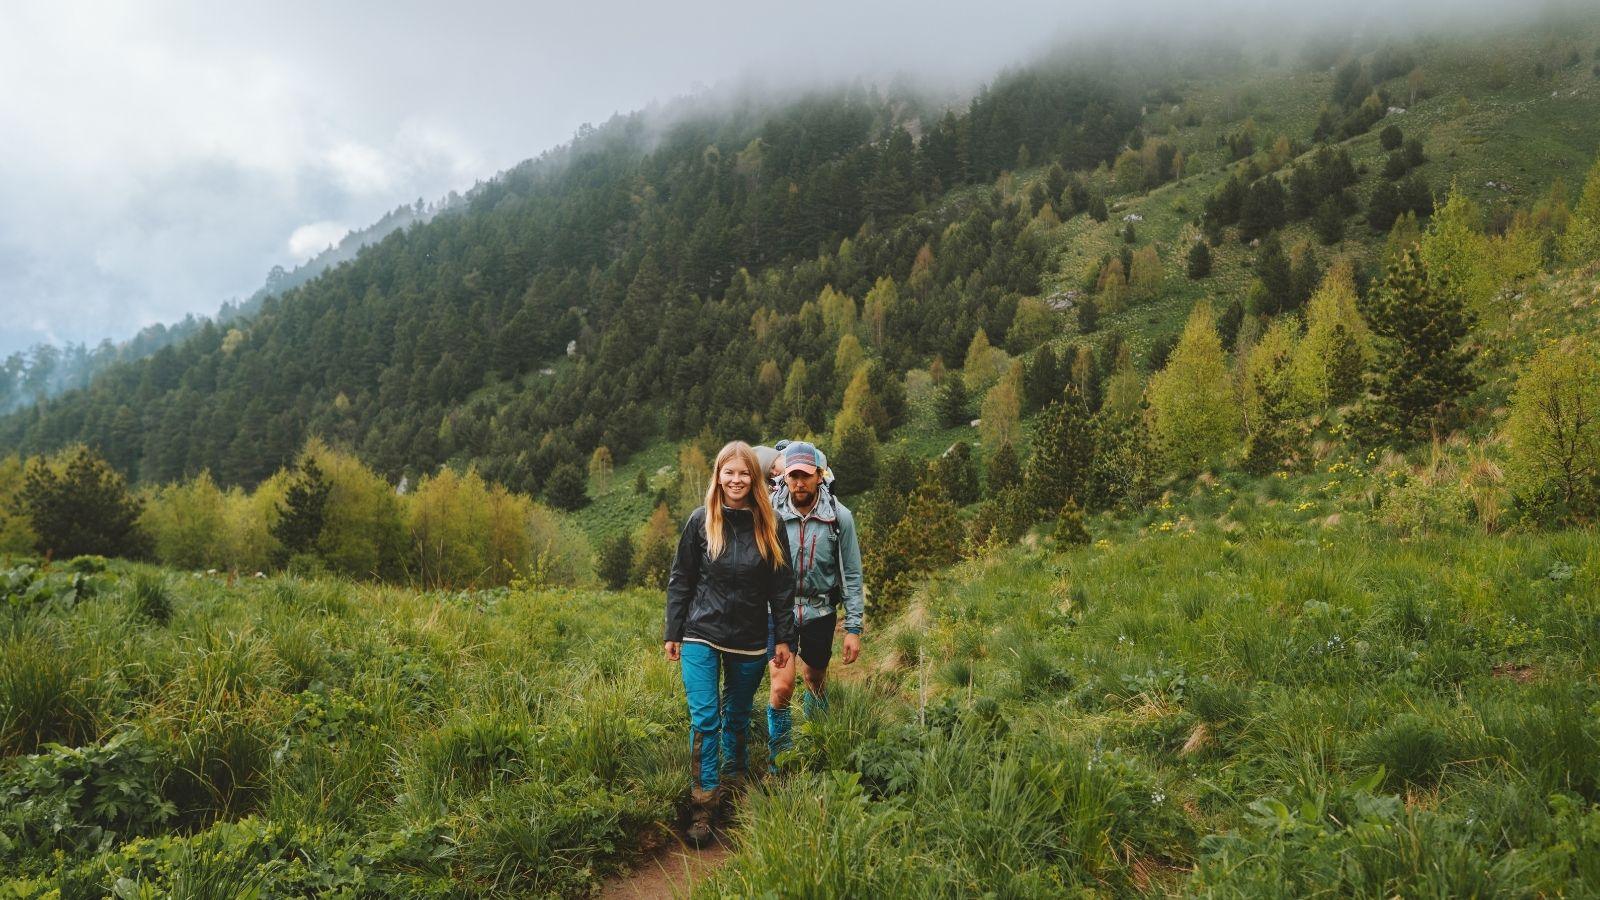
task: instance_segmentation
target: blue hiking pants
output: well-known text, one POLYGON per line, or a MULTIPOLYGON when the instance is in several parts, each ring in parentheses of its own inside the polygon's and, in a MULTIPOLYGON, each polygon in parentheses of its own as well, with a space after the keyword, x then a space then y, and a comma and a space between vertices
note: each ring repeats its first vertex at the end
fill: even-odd
POLYGON ((695 788, 712 791, 719 785, 723 776, 743 774, 747 769, 747 745, 753 698, 765 670, 765 655, 750 656, 720 651, 703 643, 687 641, 681 645, 680 663, 690 718, 691 763, 695 788))

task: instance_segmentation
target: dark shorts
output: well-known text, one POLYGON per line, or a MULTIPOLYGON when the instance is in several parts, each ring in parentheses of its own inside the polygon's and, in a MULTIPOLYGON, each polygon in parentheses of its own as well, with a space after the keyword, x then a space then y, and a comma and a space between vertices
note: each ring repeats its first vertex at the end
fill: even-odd
MULTIPOLYGON (((834 637, 837 621, 837 613, 807 620, 798 625, 798 648, 791 645, 790 649, 810 668, 821 670, 826 669, 830 663, 833 653, 834 637)), ((770 660, 775 649, 775 637, 769 621, 768 658, 770 660)))

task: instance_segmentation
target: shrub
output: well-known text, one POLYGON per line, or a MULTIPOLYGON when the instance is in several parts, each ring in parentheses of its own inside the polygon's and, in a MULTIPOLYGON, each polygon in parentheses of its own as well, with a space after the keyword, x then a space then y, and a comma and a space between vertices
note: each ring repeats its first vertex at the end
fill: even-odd
POLYGON ((51 744, 40 754, 24 758, 0 780, 0 795, 6 796, 6 811, 0 819, 0 836, 27 850, 65 849, 76 853, 100 851, 131 835, 149 833, 175 816, 176 807, 161 795, 161 783, 167 767, 159 748, 147 741, 140 731, 129 729, 120 732, 103 743, 75 748, 51 744))

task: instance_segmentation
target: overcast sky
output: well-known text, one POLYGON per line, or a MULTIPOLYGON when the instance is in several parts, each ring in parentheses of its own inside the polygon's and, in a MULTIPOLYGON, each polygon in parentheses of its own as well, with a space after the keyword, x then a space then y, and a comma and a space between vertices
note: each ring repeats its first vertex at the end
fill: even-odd
MULTIPOLYGON (((1023 61, 1055 37, 1103 28, 1111 16, 1120 29, 1219 20, 1215 4, 1167 2, 1097 3, 996 0, 966 4, 914 2, 707 3, 529 2, 283 2, 252 4, 158 0, 118 3, 0 1, 0 356, 33 343, 124 339, 146 324, 213 312, 224 300, 249 296, 275 263, 289 268, 401 203, 441 197, 564 141, 582 124, 753 75, 771 83, 903 72, 973 85, 1006 64, 1023 61)), ((1351 0, 1368 19, 1395 4, 1351 0)), ((1282 4, 1241 0, 1231 6, 1273 10, 1282 4)))

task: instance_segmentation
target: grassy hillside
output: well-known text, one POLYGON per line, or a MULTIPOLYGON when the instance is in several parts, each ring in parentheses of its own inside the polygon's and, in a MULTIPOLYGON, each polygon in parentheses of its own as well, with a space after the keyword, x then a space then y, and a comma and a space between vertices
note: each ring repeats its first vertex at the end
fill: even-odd
MULTIPOLYGON (((864 660, 840 674, 830 711, 802 725, 788 773, 748 797, 731 863, 700 891, 708 895, 904 896, 1184 893, 1227 895, 1581 895, 1600 888, 1600 741, 1594 673, 1600 653, 1600 545, 1591 532, 1488 537, 1459 527, 1417 532, 1361 512, 1384 469, 1334 460, 1313 476, 1202 482, 1132 521, 1095 523, 1096 545, 1068 551, 1022 545, 968 562, 931 582, 901 619, 875 627, 864 660)), ((7 896, 100 896, 126 878, 131 897, 256 882, 266 895, 342 889, 382 895, 576 893, 665 839, 687 771, 681 689, 657 650, 659 597, 646 593, 423 593, 274 578, 234 584, 118 566, 87 578, 76 594, 10 590, 0 640, 0 709, 6 710, 0 839, 7 896)))

